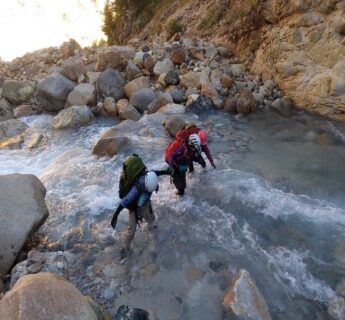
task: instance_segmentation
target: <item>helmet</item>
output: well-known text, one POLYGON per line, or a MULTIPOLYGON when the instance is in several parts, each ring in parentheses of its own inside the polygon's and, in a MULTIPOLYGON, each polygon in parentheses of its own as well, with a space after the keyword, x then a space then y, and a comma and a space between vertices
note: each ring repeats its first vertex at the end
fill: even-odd
POLYGON ((205 130, 200 130, 198 133, 198 135, 201 141, 201 145, 207 145, 207 134, 205 130))
POLYGON ((201 144, 200 137, 196 134, 191 134, 188 139, 188 145, 193 148, 197 150, 199 152, 201 152, 201 144))
POLYGON ((145 174, 145 189, 150 193, 156 190, 157 190, 158 186, 158 178, 155 172, 151 171, 150 171, 145 174))

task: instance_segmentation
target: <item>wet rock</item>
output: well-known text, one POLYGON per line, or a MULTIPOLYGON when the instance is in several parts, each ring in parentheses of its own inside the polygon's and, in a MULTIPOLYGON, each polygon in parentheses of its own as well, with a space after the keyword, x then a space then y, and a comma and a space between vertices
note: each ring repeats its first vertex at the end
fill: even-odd
POLYGON ((68 128, 76 127, 85 125, 92 121, 94 117, 90 109, 86 106, 73 106, 59 112, 57 116, 53 119, 52 123, 52 127, 57 130, 68 128))
POLYGON ((104 106, 103 106, 106 113, 110 116, 117 116, 118 114, 116 103, 114 98, 112 97, 106 97, 104 101, 104 106))
POLYGON ((33 115, 35 113, 32 106, 30 105, 20 105, 14 109, 14 117, 17 118, 27 116, 33 115))
POLYGON ((187 106, 186 109, 187 112, 191 112, 197 114, 208 111, 213 110, 215 106, 213 100, 206 96, 199 96, 196 100, 187 106))
MULTIPOLYGON (((45 188, 38 178, 32 175, 14 174, 0 176, 0 218, 2 229, 0 236, 0 274, 5 274, 9 271, 22 247, 30 234, 33 234, 45 221, 49 213, 44 200, 46 192, 45 188)), ((1 316, 0 319, 8 319, 1 316)))
POLYGON ((178 72, 174 70, 171 70, 165 75, 164 80, 167 86, 168 85, 175 85, 179 84, 180 80, 179 74, 178 72))
POLYGON ((66 107, 73 106, 84 106, 82 105, 94 106, 96 102, 96 90, 94 86, 90 84, 86 83, 81 83, 83 84, 78 84, 68 96, 66 104, 66 107))
POLYGON ((154 320, 146 310, 140 309, 135 308, 133 309, 127 306, 123 305, 118 309, 118 310, 115 316, 114 320, 154 320))
POLYGON ((142 75, 142 73, 140 69, 134 62, 130 60, 127 65, 126 70, 126 79, 129 81, 133 80, 138 77, 142 75))
POLYGON ((232 113, 237 113, 237 102, 236 98, 229 96, 225 102, 224 106, 224 110, 227 112, 232 113))
POLYGON ((20 279, 16 284, 13 289, 8 292, 0 302, 0 319, 14 320, 18 319, 18 314, 23 315, 23 319, 33 319, 38 320, 51 319, 52 315, 57 319, 92 320, 98 320, 90 305, 84 299, 81 293, 69 282, 64 277, 49 273, 39 273, 41 274, 28 275, 20 279))
POLYGON ((168 91, 172 97, 174 102, 178 104, 179 104, 183 103, 184 99, 183 94, 181 90, 175 87, 171 88, 169 88, 168 91))
POLYGON ((248 89, 243 89, 240 94, 238 98, 237 105, 237 109, 238 113, 248 113, 255 112, 256 108, 256 102, 250 90, 248 89))
POLYGON ((244 75, 246 72, 246 70, 245 65, 241 64, 232 64, 231 67, 231 71, 232 75, 237 77, 240 76, 244 75))
MULTIPOLYGON (((121 149, 122 149, 129 145, 130 140, 126 137, 107 137, 105 138, 101 137, 95 144, 92 149, 92 153, 99 156, 113 156, 119 153, 121 149)), ((104 135, 108 136, 107 131, 104 135)))
POLYGON ((145 88, 135 92, 131 97, 129 101, 130 105, 131 105, 137 109, 138 111, 142 113, 147 110, 149 104, 156 98, 156 94, 155 93, 152 89, 145 88))
POLYGON ((109 47, 98 49, 97 54, 97 58, 96 71, 103 71, 109 67, 116 69, 123 70, 127 65, 128 61, 133 59, 135 54, 135 50, 131 47, 121 46, 113 46, 109 47))
POLYGON ((131 105, 129 103, 127 99, 122 99, 117 102, 117 107, 120 119, 124 120, 128 120, 128 119, 136 121, 138 121, 141 117, 140 113, 131 105))
POLYGON ((149 89, 150 87, 150 82, 149 78, 141 76, 141 77, 135 79, 127 83, 124 87, 124 92, 127 98, 130 99, 133 94, 138 91, 142 89, 149 89))
POLYGON ((265 300, 257 288, 253 280, 247 270, 242 269, 238 273, 231 284, 223 301, 223 305, 227 311, 231 311, 238 317, 242 319, 246 319, 251 320, 251 319, 260 320, 270 320, 271 318, 267 305, 265 300))
POLYGON ((181 117, 175 116, 171 116, 166 118, 162 125, 164 125, 163 126, 170 136, 170 137, 175 138, 176 133, 180 130, 185 126, 185 122, 181 117))
POLYGON ((68 78, 73 81, 77 81, 79 77, 80 76, 86 73, 85 67, 85 63, 83 58, 78 56, 74 56, 69 58, 63 62, 61 66, 62 70, 62 74, 64 75, 68 78))
POLYGON ((154 67, 154 71, 153 69, 154 74, 159 75, 163 73, 167 74, 169 71, 174 69, 174 66, 171 60, 169 59, 163 59, 165 60, 156 62, 156 63, 154 67))
POLYGON ((0 121, 6 121, 4 120, 12 119, 14 115, 13 114, 12 107, 10 103, 5 99, 1 99, 0 102, 0 121))
POLYGON ((67 98, 70 92, 75 88, 76 84, 61 74, 59 73, 54 73, 40 82, 38 86, 38 100, 42 105, 44 110, 49 112, 54 111, 58 111, 64 108, 67 98))
POLYGON ((4 139, 0 141, 0 149, 19 149, 24 140, 22 135, 16 135, 16 136, 9 138, 4 139))
POLYGON ((212 46, 211 46, 207 48, 206 47, 206 51, 205 55, 207 59, 212 60, 218 55, 218 49, 216 47, 212 46))
POLYGON ((20 104, 25 102, 29 100, 33 95, 36 89, 36 83, 35 81, 31 81, 25 80, 26 81, 9 80, 5 80, 2 87, 4 97, 9 101, 14 104, 20 104))
POLYGON ((111 68, 108 68, 101 74, 98 80, 98 83, 100 91, 103 97, 112 97, 116 99, 117 100, 121 99, 124 95, 123 88, 125 82, 121 75, 118 71, 111 68))
POLYGON ((176 114, 183 114, 187 111, 186 110, 185 106, 177 104, 171 103, 168 104, 162 107, 157 111, 161 113, 176 114))
POLYGON ((24 132, 28 127, 28 125, 21 121, 16 119, 9 119, 0 123, 0 139, 10 138, 14 136, 18 135, 24 132))
POLYGON ((186 54, 185 49, 183 46, 179 46, 174 48, 173 48, 171 52, 171 58, 170 58, 174 65, 180 65, 186 61, 186 54))
POLYGON ((173 103, 173 100, 170 94, 166 92, 167 93, 160 93, 157 98, 150 103, 147 110, 149 115, 156 112, 162 107, 170 103, 173 103))
POLYGON ((190 87, 195 88, 200 88, 201 84, 201 73, 191 71, 185 74, 180 77, 180 83, 181 87, 190 88, 190 87))
POLYGON ((43 139, 43 135, 41 134, 35 134, 28 143, 28 148, 30 149, 37 148, 42 140, 43 139))

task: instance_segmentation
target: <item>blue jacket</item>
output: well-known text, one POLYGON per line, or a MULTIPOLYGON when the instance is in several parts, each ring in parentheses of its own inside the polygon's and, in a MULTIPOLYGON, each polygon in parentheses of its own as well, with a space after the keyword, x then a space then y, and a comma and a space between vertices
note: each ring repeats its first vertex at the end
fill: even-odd
POLYGON ((119 204, 126 208, 127 208, 131 205, 135 204, 137 206, 135 207, 140 207, 149 202, 151 197, 152 193, 147 192, 145 186, 145 176, 140 176, 136 181, 129 192, 128 193, 122 200, 119 204))

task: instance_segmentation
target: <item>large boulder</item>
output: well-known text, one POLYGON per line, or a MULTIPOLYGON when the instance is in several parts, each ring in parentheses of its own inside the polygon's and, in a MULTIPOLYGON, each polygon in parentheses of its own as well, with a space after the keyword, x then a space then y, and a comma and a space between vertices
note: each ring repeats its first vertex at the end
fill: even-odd
POLYGON ((92 121, 94 118, 93 114, 89 107, 85 106, 73 106, 59 112, 57 116, 53 119, 52 126, 54 129, 58 130, 66 128, 69 128, 81 126, 85 125, 92 121))
POLYGON ((131 120, 138 121, 141 117, 140 113, 137 111, 138 110, 131 105, 130 105, 127 99, 122 99, 117 102, 117 108, 119 116, 120 119, 125 120, 131 120))
POLYGON ((150 88, 150 82, 148 78, 142 76, 131 81, 126 84, 123 89, 125 94, 128 99, 132 98, 131 97, 135 92, 145 88, 150 88))
MULTIPOLYGON (((32 175, 22 174, 11 174, 0 176, 0 223, 1 227, 0 240, 0 274, 6 274, 12 266, 17 256, 29 235, 33 234, 45 221, 49 213, 44 200, 46 192, 45 188, 38 178, 32 175)), ((4 317, 0 316, 0 319, 11 319, 4 317)))
POLYGON ((173 100, 171 96, 168 92, 164 92, 166 93, 159 93, 158 97, 151 102, 148 107, 148 114, 151 114, 156 112, 162 107, 168 104, 169 103, 173 103, 173 100))
POLYGON ((9 291, 0 302, 0 318, 8 320, 41 320, 52 319, 97 320, 96 315, 91 307, 84 298, 83 296, 74 285, 61 276, 50 273, 38 273, 40 274, 27 275, 20 279, 18 281, 12 290, 9 291))
POLYGON ((170 103, 162 107, 157 111, 161 113, 174 114, 182 114, 186 113, 186 109, 185 106, 178 104, 172 103, 170 103))
POLYGON ((110 67, 122 70, 127 66, 128 61, 133 59, 135 54, 135 50, 131 47, 121 46, 113 46, 109 47, 98 49, 97 56, 97 65, 96 67, 97 71, 102 71, 109 67, 110 67))
POLYGON ((25 105, 21 105, 15 108, 13 112, 14 112, 14 117, 17 118, 27 116, 33 115, 36 112, 33 109, 32 105, 27 105, 23 104, 25 105))
POLYGON ((133 80, 141 75, 142 75, 141 69, 132 61, 130 60, 127 65, 126 70, 126 79, 129 81, 133 80))
POLYGON ((36 89, 36 83, 35 81, 31 81, 25 80, 26 81, 9 80, 5 80, 3 84, 3 94, 5 98, 9 101, 14 104, 20 104, 29 100, 33 95, 36 89))
POLYGON ((92 149, 92 153, 99 156, 113 156, 119 153, 120 150, 128 145, 130 141, 128 137, 122 136, 117 136, 116 132, 112 129, 109 129, 103 133, 101 137, 94 145, 92 149))
POLYGON ((229 287, 225 297, 223 301, 223 305, 227 311, 231 311, 239 318, 245 320, 272 320, 266 302, 264 298, 259 291, 250 275, 248 271, 241 269, 238 273, 229 287))
POLYGON ((238 98, 237 105, 237 109, 238 113, 248 113, 255 112, 256 108, 256 101, 253 95, 249 89, 243 89, 240 94, 238 98))
POLYGON ((24 132, 28 127, 28 125, 21 121, 16 119, 9 119, 0 123, 0 139, 10 138, 14 136, 18 135, 24 132))
POLYGON ((40 82, 38 86, 38 100, 42 105, 44 110, 51 112, 52 111, 59 111, 63 109, 65 105, 68 96, 71 91, 75 88, 76 84, 61 74, 56 72, 55 72, 40 82))
POLYGON ((213 100, 207 96, 206 96, 200 95, 202 96, 198 96, 198 98, 187 106, 186 109, 187 112, 191 112, 197 114, 208 111, 213 110, 215 107, 213 100))
POLYGON ((95 87, 91 84, 86 83, 82 83, 78 85, 74 88, 74 89, 68 96, 66 104, 67 107, 72 106, 78 106, 87 105, 91 106, 95 105, 96 101, 96 91, 95 87))
POLYGON ((152 89, 144 88, 132 94, 129 103, 133 106, 140 112, 142 113, 147 110, 149 104, 156 98, 156 94, 155 93, 152 89))
POLYGON ((1 99, 0 102, 0 121, 4 121, 13 118, 13 113, 11 105, 6 99, 1 99))
POLYGON ((61 66, 62 70, 62 74, 63 74, 68 78, 73 81, 77 81, 80 76, 86 73, 85 64, 85 62, 83 58, 78 56, 73 56, 75 57, 71 57, 64 61, 63 62, 61 66))
POLYGON ((185 74, 180 77, 180 83, 181 87, 190 88, 200 88, 201 84, 201 73, 191 71, 185 74))
POLYGON ((105 97, 112 97, 118 100, 122 98, 124 94, 123 89, 125 82, 119 71, 115 70, 111 68, 108 68, 99 76, 98 83, 100 91, 104 98, 105 97))
POLYGON ((175 116, 171 116, 166 118, 162 125, 166 130, 168 134, 169 134, 171 138, 175 138, 176 133, 180 130, 185 126, 185 122, 181 117, 175 116))
POLYGON ((0 140, 0 149, 19 149, 24 140, 23 136, 21 135, 17 135, 10 138, 5 138, 7 139, 0 140))

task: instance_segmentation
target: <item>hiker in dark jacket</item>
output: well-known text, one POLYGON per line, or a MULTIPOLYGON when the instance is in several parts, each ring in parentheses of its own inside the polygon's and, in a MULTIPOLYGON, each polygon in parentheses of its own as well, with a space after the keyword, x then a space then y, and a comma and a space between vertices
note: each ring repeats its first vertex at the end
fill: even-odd
POLYGON ((131 242, 135 234, 137 224, 141 223, 144 219, 147 223, 150 232, 154 226, 155 217, 150 200, 153 192, 158 190, 158 176, 163 175, 170 174, 170 170, 152 171, 146 171, 145 167, 138 176, 127 194, 123 198, 113 215, 111 222, 112 228, 116 227, 118 217, 121 211, 125 208, 129 210, 129 224, 124 245, 120 252, 121 260, 127 257, 130 247, 131 242))

